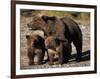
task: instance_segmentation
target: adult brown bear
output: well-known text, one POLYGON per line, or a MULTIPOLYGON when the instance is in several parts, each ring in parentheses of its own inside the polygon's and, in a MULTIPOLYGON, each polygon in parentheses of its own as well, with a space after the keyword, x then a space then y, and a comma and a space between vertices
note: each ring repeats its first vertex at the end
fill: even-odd
POLYGON ((76 60, 79 61, 82 59, 82 32, 78 25, 75 21, 68 17, 60 18, 58 18, 54 16, 39 15, 35 15, 37 16, 34 16, 32 21, 26 25, 33 30, 43 30, 45 35, 46 36, 53 35, 61 40, 63 40, 68 39, 69 43, 72 43, 72 41, 75 46, 77 51, 77 56, 76 60))

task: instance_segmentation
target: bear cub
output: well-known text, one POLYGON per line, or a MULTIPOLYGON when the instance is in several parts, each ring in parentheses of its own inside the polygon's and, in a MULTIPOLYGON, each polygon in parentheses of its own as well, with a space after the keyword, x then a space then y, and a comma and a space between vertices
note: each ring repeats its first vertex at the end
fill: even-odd
POLYGON ((44 57, 45 53, 45 47, 44 40, 41 36, 37 35, 26 35, 27 43, 27 53, 28 51, 27 55, 29 60, 29 65, 31 65, 35 64, 34 59, 35 56, 37 56, 37 60, 38 58, 37 63, 38 64, 42 64, 43 62, 44 57))
POLYGON ((68 61, 70 57, 71 51, 71 46, 69 42, 67 41, 69 40, 61 40, 58 38, 52 35, 50 36, 48 36, 45 40, 45 45, 48 52, 50 63, 48 64, 53 65, 54 63, 54 57, 56 53, 58 56, 58 64, 62 64, 68 61))

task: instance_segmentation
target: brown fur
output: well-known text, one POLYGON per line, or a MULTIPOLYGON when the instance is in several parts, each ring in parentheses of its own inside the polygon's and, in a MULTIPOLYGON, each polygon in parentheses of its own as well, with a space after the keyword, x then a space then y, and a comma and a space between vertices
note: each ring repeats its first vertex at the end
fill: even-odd
POLYGON ((26 35, 27 43, 27 49, 28 55, 27 53, 29 60, 29 65, 35 64, 34 63, 34 57, 37 56, 38 58, 38 62, 36 63, 41 64, 42 64, 45 53, 45 48, 44 39, 42 37, 38 36, 26 35))
POLYGON ((46 37, 47 36, 53 35, 61 40, 63 40, 63 41, 67 39, 69 43, 72 43, 72 41, 75 47, 76 47, 77 53, 77 59, 76 57, 77 61, 80 61, 82 57, 82 32, 79 27, 77 23, 73 20, 72 19, 67 17, 61 18, 49 16, 43 15, 45 16, 41 15, 42 16, 36 15, 37 16, 33 17, 33 19, 28 25, 28 27, 33 29, 34 30, 43 30, 46 37))
POLYGON ((58 56, 58 63, 61 64, 62 64, 68 61, 71 53, 71 46, 69 42, 68 44, 68 40, 62 41, 63 40, 59 40, 59 38, 57 38, 54 36, 48 36, 45 40, 45 45, 48 52, 49 57, 51 66, 53 63, 55 54, 59 55, 58 56))

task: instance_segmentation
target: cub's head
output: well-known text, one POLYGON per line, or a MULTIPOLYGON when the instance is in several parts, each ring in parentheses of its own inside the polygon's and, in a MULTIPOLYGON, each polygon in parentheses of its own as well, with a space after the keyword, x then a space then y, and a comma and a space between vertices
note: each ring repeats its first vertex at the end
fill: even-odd
POLYGON ((33 46, 35 43, 37 39, 37 37, 35 36, 30 35, 26 35, 27 43, 27 48, 29 48, 33 47, 33 46))
POLYGON ((44 40, 41 36, 35 35, 26 35, 27 43, 27 47, 30 48, 32 47, 37 48, 42 48, 44 44, 44 40))

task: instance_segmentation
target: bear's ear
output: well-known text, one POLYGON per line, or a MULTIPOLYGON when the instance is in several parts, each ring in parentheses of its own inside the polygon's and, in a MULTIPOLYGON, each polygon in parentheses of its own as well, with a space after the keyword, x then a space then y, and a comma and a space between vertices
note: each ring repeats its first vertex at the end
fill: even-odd
POLYGON ((45 15, 43 15, 42 18, 45 22, 47 22, 49 17, 45 15))
POLYGON ((56 20, 56 16, 49 16, 51 17, 44 15, 43 14, 42 18, 47 24, 48 20, 55 21, 56 20))
POLYGON ((26 35, 26 39, 29 39, 31 37, 28 35, 26 35))
POLYGON ((51 16, 53 17, 49 17, 49 20, 56 20, 56 16, 51 16))

